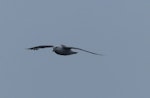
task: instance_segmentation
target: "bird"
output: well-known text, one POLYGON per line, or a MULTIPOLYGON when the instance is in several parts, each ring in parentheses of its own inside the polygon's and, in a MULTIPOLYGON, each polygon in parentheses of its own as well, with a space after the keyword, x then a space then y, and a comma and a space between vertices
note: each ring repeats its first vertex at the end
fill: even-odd
POLYGON ((55 46, 51 45, 38 45, 40 46, 35 46, 27 49, 32 50, 37 50, 45 48, 53 48, 53 52, 57 53, 56 54, 65 56, 70 55, 77 54, 78 52, 73 51, 73 49, 78 50, 79 50, 89 53, 96 55, 98 55, 102 56, 102 54, 100 54, 89 51, 79 48, 66 46, 66 45, 55 46))

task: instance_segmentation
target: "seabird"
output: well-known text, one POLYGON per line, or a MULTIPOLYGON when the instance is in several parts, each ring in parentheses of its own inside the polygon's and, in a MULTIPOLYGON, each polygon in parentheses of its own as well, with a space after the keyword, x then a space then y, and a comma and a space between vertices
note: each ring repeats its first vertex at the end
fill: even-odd
POLYGON ((101 55, 102 57, 102 54, 100 54, 92 52, 79 48, 73 47, 69 47, 65 45, 58 46, 48 45, 39 45, 41 46, 37 46, 33 47, 27 49, 32 50, 37 50, 45 48, 53 48, 53 52, 56 52, 54 53, 61 55, 65 55, 63 56, 68 55, 76 54, 79 53, 71 50, 73 49, 80 50, 86 52, 96 55, 101 55))

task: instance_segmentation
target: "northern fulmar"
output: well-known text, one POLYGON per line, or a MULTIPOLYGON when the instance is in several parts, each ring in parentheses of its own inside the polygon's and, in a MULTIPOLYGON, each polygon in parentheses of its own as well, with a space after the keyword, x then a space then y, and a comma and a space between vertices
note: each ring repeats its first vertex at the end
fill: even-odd
POLYGON ((86 52, 96 55, 101 55, 102 57, 102 54, 100 54, 92 52, 79 48, 73 47, 69 47, 65 45, 58 46, 48 45, 39 45, 41 46, 37 46, 33 47, 27 49, 32 50, 36 50, 44 48, 53 48, 53 52, 56 52, 54 53, 61 55, 65 55, 63 56, 68 55, 76 54, 79 53, 71 50, 73 49, 80 50, 86 52))

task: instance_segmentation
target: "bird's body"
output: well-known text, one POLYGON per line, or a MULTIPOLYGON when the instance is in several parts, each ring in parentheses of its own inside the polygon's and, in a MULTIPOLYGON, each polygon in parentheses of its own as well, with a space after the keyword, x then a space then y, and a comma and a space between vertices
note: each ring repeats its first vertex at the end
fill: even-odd
POLYGON ((101 55, 103 54, 99 54, 95 53, 85 50, 79 48, 64 46, 66 45, 56 46, 55 47, 51 45, 40 45, 42 46, 37 46, 30 48, 27 49, 33 50, 37 50, 43 48, 53 48, 53 52, 55 52, 57 54, 66 56, 67 55, 77 54, 79 52, 72 51, 72 49, 76 49, 79 50, 93 54, 97 55, 101 55))
POLYGON ((70 49, 65 49, 65 48, 61 46, 62 47, 56 46, 58 47, 54 47, 53 50, 56 54, 63 55, 70 55, 78 53, 76 52, 75 52, 70 49))

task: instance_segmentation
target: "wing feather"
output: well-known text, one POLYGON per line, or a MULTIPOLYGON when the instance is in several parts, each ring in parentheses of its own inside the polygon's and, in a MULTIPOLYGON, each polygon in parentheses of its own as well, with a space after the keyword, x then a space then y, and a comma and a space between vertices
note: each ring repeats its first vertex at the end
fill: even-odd
POLYGON ((79 48, 73 47, 69 47, 65 46, 65 48, 71 49, 75 49, 79 50, 93 54, 103 56, 103 54, 100 54, 89 51, 79 48))
POLYGON ((37 46, 33 47, 27 49, 32 50, 36 50, 44 48, 50 48, 55 46, 49 45, 39 45, 41 46, 37 46))

